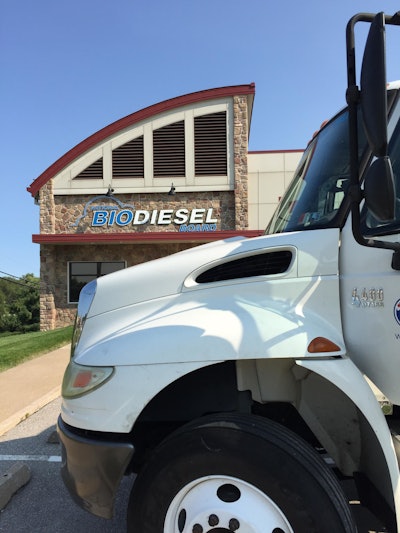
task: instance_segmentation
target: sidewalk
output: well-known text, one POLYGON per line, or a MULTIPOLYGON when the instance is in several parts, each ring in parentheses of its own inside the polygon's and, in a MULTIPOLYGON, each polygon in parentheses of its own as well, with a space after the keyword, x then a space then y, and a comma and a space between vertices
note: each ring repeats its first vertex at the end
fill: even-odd
POLYGON ((14 427, 20 422, 59 396, 64 372, 70 357, 70 344, 61 348, 23 363, 15 367, 0 373, 0 436, 14 427))

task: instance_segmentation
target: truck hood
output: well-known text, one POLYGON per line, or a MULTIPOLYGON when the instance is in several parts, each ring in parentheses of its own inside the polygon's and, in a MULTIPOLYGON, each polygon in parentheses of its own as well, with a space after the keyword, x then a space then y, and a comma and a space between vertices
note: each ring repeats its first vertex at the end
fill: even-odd
POLYGON ((249 257, 264 252, 287 249, 295 252, 293 255, 295 264, 289 276, 320 276, 337 274, 337 256, 338 230, 334 229, 273 235, 252 238, 236 237, 203 245, 135 266, 98 278, 96 294, 90 308, 87 318, 135 304, 178 294, 196 284, 195 278, 206 270, 228 262, 238 257, 249 257), (322 257, 314 252, 320 248, 317 243, 321 238, 326 252, 322 257), (330 254, 327 242, 334 243, 330 254), (295 251, 301 250, 301 254, 295 251))
POLYGON ((87 365, 114 366, 182 362, 228 360, 252 358, 320 356, 319 352, 311 354, 307 352, 309 343, 320 336, 329 339, 338 347, 334 355, 341 355, 344 351, 339 308, 338 268, 339 230, 335 228, 252 238, 232 239, 198 247, 110 275, 99 279, 97 289, 74 356, 76 362, 87 365))

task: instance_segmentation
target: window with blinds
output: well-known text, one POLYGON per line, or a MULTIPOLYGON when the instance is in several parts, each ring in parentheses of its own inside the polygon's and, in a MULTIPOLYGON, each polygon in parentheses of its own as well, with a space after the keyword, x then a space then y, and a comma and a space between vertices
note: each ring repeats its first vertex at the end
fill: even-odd
POLYGON ((92 164, 86 168, 75 177, 74 180, 87 179, 103 179, 103 158, 100 158, 92 164))
POLYGON ((143 136, 140 136, 113 150, 112 155, 112 170, 113 178, 123 179, 134 178, 144 178, 144 149, 143 136))
POLYGON ((180 121, 160 128, 153 131, 153 163, 154 177, 185 177, 185 126, 184 121, 180 121))
POLYGON ((227 138, 226 111, 195 117, 194 122, 194 132, 195 172, 195 176, 220 175, 227 176, 227 138))

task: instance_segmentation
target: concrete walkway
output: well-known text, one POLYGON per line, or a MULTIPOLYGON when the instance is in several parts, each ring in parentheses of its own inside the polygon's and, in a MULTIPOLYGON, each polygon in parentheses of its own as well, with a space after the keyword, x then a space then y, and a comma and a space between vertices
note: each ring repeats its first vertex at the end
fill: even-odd
POLYGON ((62 381, 64 372, 70 357, 70 344, 61 348, 23 363, 15 367, 0 373, 0 436, 4 434, 26 418, 37 411, 60 395, 62 381))

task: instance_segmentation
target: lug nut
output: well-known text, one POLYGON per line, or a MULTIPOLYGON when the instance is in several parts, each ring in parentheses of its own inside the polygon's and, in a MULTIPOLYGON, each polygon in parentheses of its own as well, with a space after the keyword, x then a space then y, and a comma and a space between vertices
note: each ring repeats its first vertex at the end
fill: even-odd
POLYGON ((215 526, 219 524, 219 519, 217 515, 213 514, 212 513, 209 517, 208 522, 210 526, 215 526))
POLYGON ((232 531, 237 531, 239 529, 240 525, 239 521, 237 519, 233 518, 229 520, 229 530, 232 531))

